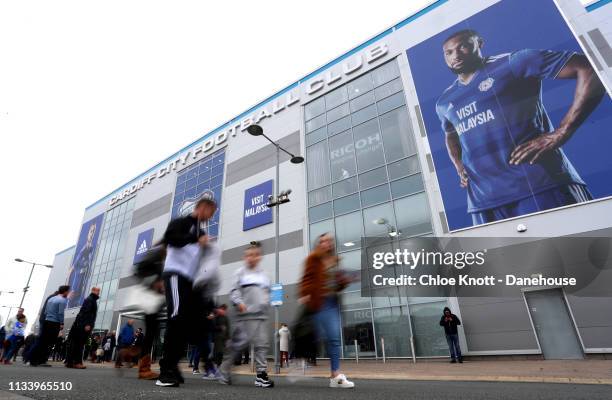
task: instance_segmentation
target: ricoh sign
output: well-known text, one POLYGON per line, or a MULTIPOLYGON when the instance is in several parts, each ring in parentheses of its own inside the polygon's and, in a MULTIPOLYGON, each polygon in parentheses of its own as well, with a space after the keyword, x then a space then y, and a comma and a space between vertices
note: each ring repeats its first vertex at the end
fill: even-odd
MULTIPOLYGON (((233 122, 227 129, 204 141, 180 155, 144 178, 114 194, 110 199, 109 206, 114 206, 119 202, 131 196, 156 180, 162 179, 178 169, 187 165, 189 161, 194 161, 203 156, 210 153, 227 144, 229 138, 234 137, 240 132, 245 131, 251 124, 258 124, 266 118, 270 118, 301 101, 298 89, 287 93, 283 96, 267 104, 247 117, 233 122)), ((386 57, 389 52, 387 44, 383 42, 372 46, 360 53, 348 58, 337 66, 332 67, 327 71, 303 84, 304 92, 307 96, 315 96, 323 92, 326 88, 340 84, 351 78, 367 66, 386 57)))

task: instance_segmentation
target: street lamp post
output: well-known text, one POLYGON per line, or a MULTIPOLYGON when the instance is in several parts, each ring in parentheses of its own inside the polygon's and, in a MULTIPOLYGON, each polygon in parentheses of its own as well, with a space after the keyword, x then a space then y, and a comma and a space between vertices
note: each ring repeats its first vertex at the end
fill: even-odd
MULTIPOLYGON (((275 146, 276 150, 276 165, 275 196, 269 199, 267 205, 269 207, 275 207, 275 284, 279 284, 279 206, 290 201, 288 197, 292 190, 280 191, 279 180, 280 152, 283 151, 291 157, 290 162, 294 164, 298 164, 303 163, 304 157, 294 155, 282 147, 277 143, 264 134, 263 129, 258 125, 253 124, 247 128, 248 133, 254 136, 262 136, 275 146)), ((279 311, 278 306, 274 306, 274 349, 275 371, 277 374, 280 372, 278 338, 277 331, 279 323, 279 311)))
POLYGON ((29 286, 30 282, 34 269, 36 265, 43 266, 49 268, 53 268, 53 265, 43 264, 41 264, 24 260, 19 258, 15 258, 16 263, 17 262, 24 262, 32 265, 32 266, 26 285, 23 290, 23 294, 19 306, 20 309, 22 307, 25 297, 26 294, 29 289, 29 286))

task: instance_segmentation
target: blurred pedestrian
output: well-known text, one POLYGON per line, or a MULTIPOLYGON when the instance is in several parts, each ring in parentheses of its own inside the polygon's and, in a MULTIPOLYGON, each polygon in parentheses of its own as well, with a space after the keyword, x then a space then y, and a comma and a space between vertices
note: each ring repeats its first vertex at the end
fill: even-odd
POLYGON ((334 239, 330 234, 326 233, 319 236, 315 248, 306 259, 304 273, 299 286, 300 301, 313 315, 313 319, 319 339, 326 343, 331 369, 329 386, 333 388, 354 388, 354 383, 348 380, 346 376, 340 372, 340 354, 341 350, 339 292, 343 290, 350 282, 347 276, 338 269, 339 260, 335 253, 334 239))
POLYGON ((461 325, 461 321, 459 319, 456 315, 452 314, 450 308, 446 307, 443 310, 443 314, 440 320, 439 325, 444 328, 445 334, 449 348, 450 355, 452 364, 457 362, 462 363, 463 361, 459 341, 457 325, 461 325))
POLYGON ((30 366, 36 366, 43 365, 48 366, 49 351, 55 342, 61 329, 63 328, 64 318, 64 311, 67 304, 67 298, 70 290, 70 286, 64 285, 59 287, 56 295, 46 300, 46 305, 44 309, 44 320, 41 327, 39 337, 34 347, 31 352, 30 359, 30 366))
POLYGON ((66 368, 84 369, 86 368, 83 364, 83 352, 85 343, 90 335, 95 323, 97 312, 97 303, 100 293, 100 288, 93 287, 89 296, 84 301, 79 311, 71 328, 69 336, 69 347, 66 356, 66 368))
POLYGON ((291 337, 291 333, 287 325, 284 322, 278 332, 279 338, 280 362, 280 367, 283 368, 283 361, 285 362, 285 366, 289 366, 289 350, 290 344, 289 344, 291 337))

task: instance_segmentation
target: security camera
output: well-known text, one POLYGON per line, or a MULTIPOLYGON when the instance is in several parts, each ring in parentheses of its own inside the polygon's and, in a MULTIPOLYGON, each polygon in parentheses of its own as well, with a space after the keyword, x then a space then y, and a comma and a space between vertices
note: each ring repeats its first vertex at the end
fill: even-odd
POLYGON ((527 230, 527 226, 521 223, 522 224, 518 224, 516 228, 517 232, 521 233, 526 231, 527 230))

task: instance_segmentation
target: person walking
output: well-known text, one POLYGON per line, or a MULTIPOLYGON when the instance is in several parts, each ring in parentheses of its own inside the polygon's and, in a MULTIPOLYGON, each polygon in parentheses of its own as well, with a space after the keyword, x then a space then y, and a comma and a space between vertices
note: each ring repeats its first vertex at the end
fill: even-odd
POLYGON ((3 362, 6 366, 12 364, 11 359, 17 352, 23 343, 24 342, 24 338, 26 323, 26 319, 25 315, 20 315, 13 325, 12 323, 12 329, 10 334, 8 338, 9 345, 9 349, 3 356, 3 362))
POLYGON ((439 325, 444 328, 446 338, 449 348, 451 360, 450 363, 455 363, 457 362, 462 363, 463 361, 459 341, 457 325, 461 325, 461 322, 457 316, 451 313, 451 311, 447 306, 443 310, 443 314, 440 321, 439 325))
POLYGON ((135 338, 135 332, 133 327, 134 321, 133 319, 129 319, 120 331, 118 339, 117 344, 118 351, 115 364, 115 368, 122 368, 123 362, 129 360, 130 365, 132 360, 131 354, 133 350, 131 348, 135 338))
MULTIPOLYGON (((20 307, 17 311, 16 315, 8 318, 4 326, 6 339, 4 342, 2 359, 6 359, 7 354, 10 349, 11 343, 7 340, 12 334, 15 324, 23 318, 22 322, 24 331, 26 329, 28 322, 27 318, 24 313, 24 309, 20 307)), ((13 352, 13 357, 16 358, 17 353, 19 349, 22 345, 23 341, 17 343, 17 348, 15 352, 13 352)))
POLYGON ((224 349, 230 334, 230 327, 229 320, 227 316, 227 305, 222 303, 215 311, 214 328, 213 361, 217 367, 220 367, 223 360, 224 349))
POLYGON ((223 384, 231 384, 231 370, 234 360, 252 343, 254 347, 254 355, 257 373, 255 381, 255 386, 264 388, 273 387, 275 383, 267 376, 267 363, 268 341, 267 326, 270 310, 270 281, 263 269, 259 265, 262 257, 259 244, 251 244, 246 249, 243 257, 245 265, 236 272, 233 286, 230 293, 230 298, 235 308, 235 313, 232 320, 232 331, 227 353, 224 357, 220 370, 218 381, 223 384))
POLYGON ((340 328, 340 311, 338 293, 346 287, 350 282, 347 276, 338 269, 338 258, 334 252, 334 240, 330 234, 326 233, 319 236, 315 248, 306 259, 304 273, 299 286, 299 302, 305 305, 307 310, 312 314, 319 340, 324 340, 327 345, 327 352, 331 362, 330 387, 335 388, 354 388, 355 384, 347 379, 345 375, 340 372, 340 351, 341 347, 340 328))
POLYGON ((289 343, 291 338, 291 334, 287 324, 283 323, 280 328, 278 332, 279 338, 280 362, 280 367, 283 368, 283 361, 285 362, 285 366, 289 367, 289 349, 290 345, 289 343))
POLYGON ((76 317, 69 334, 69 347, 67 351, 66 360, 65 364, 67 368, 83 369, 87 368, 83 364, 83 356, 84 346, 94 327, 97 314, 97 303, 100 293, 100 288, 93 287, 89 296, 84 301, 76 317))
POLYGON ((164 387, 176 387, 185 381, 178 368, 178 363, 185 349, 188 339, 188 329, 194 318, 194 303, 199 303, 193 290, 194 275, 198 272, 203 249, 208 245, 208 237, 203 227, 208 219, 212 218, 217 209, 217 204, 212 198, 204 197, 197 201, 192 212, 186 216, 178 218, 170 222, 162 240, 166 247, 166 257, 162 276, 164 283, 168 316, 163 349, 163 355, 160 361, 160 375, 155 384, 164 387))
POLYGON ((47 299, 43 314, 45 319, 42 323, 39 337, 30 353, 30 365, 34 367, 41 365, 50 366, 47 362, 49 357, 49 353, 50 349, 54 344, 64 323, 64 313, 67 303, 67 298, 70 291, 70 286, 64 285, 59 287, 56 295, 47 299))

